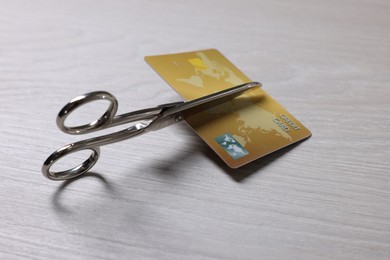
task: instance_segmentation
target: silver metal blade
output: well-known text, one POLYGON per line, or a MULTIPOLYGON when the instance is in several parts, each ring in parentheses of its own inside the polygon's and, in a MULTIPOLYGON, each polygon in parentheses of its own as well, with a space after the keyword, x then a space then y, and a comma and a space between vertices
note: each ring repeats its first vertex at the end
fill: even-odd
POLYGON ((243 92, 256 87, 262 87, 261 83, 255 82, 250 82, 237 86, 218 92, 209 95, 196 99, 189 101, 175 107, 166 110, 164 114, 164 116, 168 116, 177 113, 182 112, 189 109, 214 101, 218 100, 225 101, 230 97, 233 98, 233 96, 240 94, 243 92))

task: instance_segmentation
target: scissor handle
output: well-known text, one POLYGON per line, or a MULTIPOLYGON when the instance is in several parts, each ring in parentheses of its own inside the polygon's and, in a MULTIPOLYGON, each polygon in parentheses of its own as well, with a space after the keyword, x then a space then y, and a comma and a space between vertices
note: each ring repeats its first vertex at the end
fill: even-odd
POLYGON ((107 92, 103 91, 95 91, 82 95, 78 96, 70 101, 69 103, 62 108, 57 116, 56 121, 58 127, 64 132, 70 134, 83 134, 88 133, 104 128, 111 122, 115 115, 117 111, 118 107, 118 102, 116 98, 111 94, 107 92), (106 100, 110 102, 110 104, 106 111, 101 117, 94 121, 88 124, 78 126, 74 126, 70 127, 65 125, 65 121, 68 116, 75 110, 80 107, 95 100, 106 100))
POLYGON ((42 172, 44 176, 52 180, 66 180, 74 178, 80 175, 85 173, 94 166, 98 159, 100 155, 100 147, 84 147, 83 140, 81 142, 70 144, 63 147, 59 149, 53 153, 47 158, 42 167, 42 172), (91 150, 92 152, 88 159, 79 165, 67 170, 59 171, 56 172, 51 170, 51 167, 60 159, 72 153, 81 151, 84 150, 91 150))
POLYGON ((54 152, 47 158, 42 167, 42 172, 44 176, 50 179, 55 180, 65 180, 73 178, 85 173, 94 166, 98 159, 100 155, 100 146, 124 140, 135 136, 144 133, 146 129, 147 124, 138 123, 126 129, 120 131, 105 135, 91 138, 67 145, 61 148, 54 152), (91 150, 92 152, 90 156, 81 164, 69 169, 60 171, 54 171, 50 168, 59 160, 73 153, 79 152, 85 150, 91 150))
POLYGON ((73 134, 80 134, 89 133, 98 130, 130 122, 147 120, 150 122, 139 122, 123 130, 109 134, 88 139, 67 145, 54 152, 47 158, 42 167, 42 173, 48 178, 54 180, 65 180, 73 178, 85 173, 94 166, 98 159, 100 154, 100 146, 124 140, 140 134, 144 133, 146 129, 158 116, 164 108, 160 107, 139 110, 120 115, 116 115, 118 104, 117 99, 110 93, 103 91, 97 91, 78 96, 73 99, 66 105, 62 108, 57 117, 57 126, 66 133, 73 134), (81 106, 96 100, 108 100, 110 104, 105 113, 98 119, 88 124, 70 127, 65 125, 66 118, 75 110, 81 106), (56 171, 51 170, 51 167, 59 160, 69 155, 84 150, 92 150, 91 155, 82 163, 72 168, 66 170, 56 171))

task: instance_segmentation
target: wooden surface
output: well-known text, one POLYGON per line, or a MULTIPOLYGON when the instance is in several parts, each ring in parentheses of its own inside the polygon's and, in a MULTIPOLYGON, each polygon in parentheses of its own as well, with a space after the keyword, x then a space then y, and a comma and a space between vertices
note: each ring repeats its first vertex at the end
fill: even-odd
MULTIPOLYGON (((385 0, 308 1, 304 0, 260 1, 178 1, 107 1, 0 1, 0 144, 0 259, 390 259, 390 20, 390 3, 385 0), (179 100, 179 96, 156 75, 143 61, 144 56, 216 47, 251 78, 262 82, 266 90, 311 130, 314 136, 303 143, 268 156, 238 170, 229 170, 184 123, 123 142, 103 147, 101 158, 91 175, 73 182, 53 182, 43 177, 40 171, 44 159, 56 148, 84 137, 63 135, 55 126, 55 117, 60 108, 74 96, 94 90, 106 90, 119 97, 119 113, 179 100)), ((85 109, 87 117, 95 114, 85 109)))

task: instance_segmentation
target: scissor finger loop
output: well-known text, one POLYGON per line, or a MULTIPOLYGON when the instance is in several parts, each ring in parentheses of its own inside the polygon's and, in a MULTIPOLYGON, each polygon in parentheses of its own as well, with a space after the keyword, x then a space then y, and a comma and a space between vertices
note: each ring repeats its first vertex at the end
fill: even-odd
POLYGON ((73 99, 66 105, 62 108, 57 117, 56 122, 58 127, 64 132, 70 134, 83 134, 91 132, 102 129, 110 123, 114 117, 117 111, 118 107, 118 102, 116 98, 111 94, 107 92, 103 91, 96 91, 79 96, 73 99), (106 100, 110 102, 110 104, 107 109, 100 118, 88 124, 77 126, 70 127, 65 125, 65 121, 68 116, 75 110, 80 107, 86 104, 98 100, 106 100))
POLYGON ((74 178, 86 172, 94 166, 98 159, 100 155, 100 147, 84 147, 81 140, 81 142, 67 145, 59 149, 53 153, 47 158, 42 167, 42 172, 44 176, 52 180, 65 180, 74 178), (84 150, 91 150, 92 152, 90 156, 82 163, 70 169, 65 170, 61 171, 52 171, 51 168, 58 160, 72 153, 78 152, 84 150))

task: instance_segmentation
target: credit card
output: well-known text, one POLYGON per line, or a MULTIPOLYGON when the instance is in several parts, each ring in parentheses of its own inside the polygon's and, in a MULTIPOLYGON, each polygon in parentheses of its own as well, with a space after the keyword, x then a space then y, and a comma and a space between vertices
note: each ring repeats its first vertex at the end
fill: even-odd
MULTIPOLYGON (((217 105, 206 104, 202 107, 184 112, 184 119, 193 129, 218 155, 230 168, 237 168, 259 158, 282 148, 311 136, 311 132, 292 115, 261 88, 255 88, 247 91, 232 99, 217 105)), ((252 81, 237 68, 217 50, 212 49, 198 51, 145 57, 145 61, 179 94, 188 101, 252 81)))

